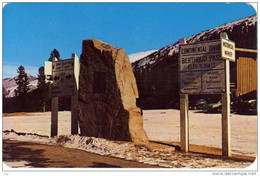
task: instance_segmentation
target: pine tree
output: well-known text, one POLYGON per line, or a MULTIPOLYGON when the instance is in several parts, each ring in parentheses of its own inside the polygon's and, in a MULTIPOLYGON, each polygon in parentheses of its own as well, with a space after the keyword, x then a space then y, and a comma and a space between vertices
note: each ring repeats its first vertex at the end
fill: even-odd
POLYGON ((27 73, 25 72, 25 68, 23 66, 19 66, 17 71, 18 75, 18 78, 15 80, 17 85, 17 89, 15 91, 15 95, 17 99, 17 109, 20 111, 24 111, 27 103, 26 101, 26 97, 27 93, 29 90, 29 82, 27 73))
POLYGON ((18 75, 18 78, 15 80, 18 87, 17 88, 15 91, 15 93, 17 97, 22 96, 23 96, 28 92, 29 88, 29 82, 27 73, 25 72, 25 68, 23 66, 19 66, 17 71, 18 75))
POLYGON ((40 102, 42 108, 42 112, 45 112, 46 106, 45 108, 46 104, 47 96, 48 84, 45 82, 44 67, 40 67, 38 70, 38 74, 37 81, 38 79, 37 87, 39 92, 40 92, 39 96, 40 102))
POLYGON ((37 81, 38 79, 37 88, 43 90, 44 89, 46 85, 45 81, 44 68, 43 66, 38 69, 38 74, 37 81))
POLYGON ((49 61, 52 61, 52 58, 55 57, 59 60, 60 56, 59 51, 55 49, 51 52, 49 59, 49 61))

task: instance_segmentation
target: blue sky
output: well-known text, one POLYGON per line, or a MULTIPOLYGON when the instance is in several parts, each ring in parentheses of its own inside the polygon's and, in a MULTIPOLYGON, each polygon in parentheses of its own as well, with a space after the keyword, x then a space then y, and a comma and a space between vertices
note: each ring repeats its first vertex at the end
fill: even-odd
POLYGON ((19 65, 25 66, 26 72, 31 74, 37 77, 38 68, 44 64, 44 61, 48 60, 51 51, 55 48, 60 52, 61 59, 65 59, 70 58, 72 53, 81 54, 82 40, 87 39, 97 39, 113 45, 118 48, 124 48, 128 55, 138 52, 159 49, 165 46, 176 42, 178 39, 187 37, 218 26, 227 23, 249 16, 256 14, 252 6, 242 3, 178 3, 171 3, 11 3, 5 6, 3 10, 3 78, 17 76, 16 70, 19 65))

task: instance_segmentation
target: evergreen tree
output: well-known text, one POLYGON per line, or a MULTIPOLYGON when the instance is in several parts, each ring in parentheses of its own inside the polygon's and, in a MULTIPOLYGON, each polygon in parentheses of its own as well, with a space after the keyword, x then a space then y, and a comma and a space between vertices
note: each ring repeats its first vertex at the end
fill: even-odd
POLYGON ((25 72, 25 68, 23 66, 19 66, 17 72, 18 74, 18 78, 15 80, 18 87, 17 88, 15 91, 15 95, 18 96, 16 97, 23 96, 28 92, 29 88, 29 82, 27 73, 25 72))
POLYGON ((42 112, 45 112, 46 106, 45 108, 46 104, 47 96, 48 84, 45 82, 44 67, 40 67, 38 70, 38 75, 37 79, 38 81, 37 86, 39 94, 40 103, 42 110, 42 112))
POLYGON ((55 49, 51 52, 49 59, 49 61, 52 61, 52 57, 56 57, 59 61, 60 56, 59 51, 55 49))
POLYGON ((27 73, 25 72, 25 68, 23 66, 19 66, 17 72, 18 74, 18 78, 15 80, 17 85, 17 89, 15 91, 15 95, 17 99, 17 109, 20 111, 24 111, 27 103, 26 100, 26 96, 29 89, 29 82, 27 73))
POLYGON ((38 79, 37 88, 43 90, 44 89, 46 85, 45 81, 44 68, 43 66, 38 69, 38 74, 37 81, 38 79))

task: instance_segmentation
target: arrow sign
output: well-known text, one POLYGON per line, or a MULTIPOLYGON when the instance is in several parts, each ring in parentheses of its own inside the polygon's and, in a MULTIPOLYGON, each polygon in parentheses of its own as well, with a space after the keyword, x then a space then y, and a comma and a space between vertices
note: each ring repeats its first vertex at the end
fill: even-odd
POLYGON ((59 80, 59 76, 55 76, 54 79, 55 81, 59 80))
POLYGON ((72 75, 70 74, 68 75, 66 75, 66 79, 69 79, 69 81, 72 77, 72 75))

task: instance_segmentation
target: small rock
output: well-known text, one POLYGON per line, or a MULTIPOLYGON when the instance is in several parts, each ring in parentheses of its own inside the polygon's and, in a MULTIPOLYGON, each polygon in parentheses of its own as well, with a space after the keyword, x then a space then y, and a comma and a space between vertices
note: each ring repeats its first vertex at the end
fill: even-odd
POLYGON ((92 144, 93 143, 93 139, 89 138, 91 139, 87 139, 86 141, 86 145, 89 145, 91 143, 92 144))

